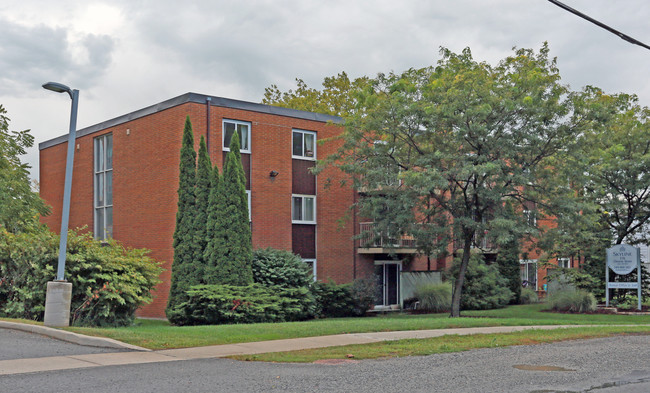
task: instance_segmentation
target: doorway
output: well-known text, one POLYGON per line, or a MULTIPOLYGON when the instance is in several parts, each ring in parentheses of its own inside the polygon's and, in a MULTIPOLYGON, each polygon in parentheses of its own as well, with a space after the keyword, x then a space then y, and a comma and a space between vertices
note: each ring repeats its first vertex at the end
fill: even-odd
POLYGON ((378 306, 383 306, 400 305, 400 300, 399 292, 400 288, 400 282, 401 262, 375 261, 375 277, 377 285, 376 289, 375 304, 378 306))

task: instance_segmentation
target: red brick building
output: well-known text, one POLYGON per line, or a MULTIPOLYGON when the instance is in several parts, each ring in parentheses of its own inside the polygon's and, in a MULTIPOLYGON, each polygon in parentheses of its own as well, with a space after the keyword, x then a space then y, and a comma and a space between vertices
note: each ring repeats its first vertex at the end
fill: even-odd
MULTIPOLYGON (((341 134, 340 118, 332 116, 192 93, 188 93, 152 106, 77 131, 69 228, 85 227, 99 238, 112 237, 131 247, 151 249, 151 257, 163 262, 162 283, 156 288, 154 301, 140 310, 140 316, 163 317, 168 294, 173 254, 172 242, 177 204, 180 149, 185 118, 190 116, 197 146, 202 135, 206 138, 211 161, 221 168, 233 130, 237 129, 242 139, 242 159, 247 179, 251 217, 253 248, 269 247, 292 250, 313 266, 315 276, 320 280, 331 279, 340 283, 363 277, 374 277, 379 281, 378 304, 399 304, 399 271, 437 269, 436 262, 416 257, 407 239, 399 240, 397 258, 391 257, 381 244, 362 249, 353 237, 364 226, 373 224, 361 222, 349 210, 356 196, 351 188, 337 186, 345 175, 332 167, 316 177, 309 172, 316 159, 331 155, 338 146, 334 137, 341 134)), ((40 144, 40 192, 45 201, 52 206, 52 214, 42 220, 54 231, 59 230, 66 157, 67 139, 65 135, 40 144)))

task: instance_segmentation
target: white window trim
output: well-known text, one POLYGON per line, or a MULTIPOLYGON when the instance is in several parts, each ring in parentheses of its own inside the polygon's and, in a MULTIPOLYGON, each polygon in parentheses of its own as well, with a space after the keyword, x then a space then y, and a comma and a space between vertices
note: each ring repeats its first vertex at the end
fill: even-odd
POLYGON ((251 190, 246 190, 248 207, 248 214, 249 222, 253 221, 252 220, 252 210, 251 205, 252 199, 251 194, 251 190))
POLYGON ((571 262, 570 258, 557 258, 557 263, 558 267, 565 268, 570 268, 571 266, 571 262), (566 267, 562 266, 563 263, 564 265, 565 263, 566 267))
MULTIPOLYGON (((309 131, 300 129, 292 129, 291 147, 292 155, 292 159, 298 159, 311 161, 315 161, 317 158, 317 133, 313 131, 309 131), (299 133, 303 134, 303 149, 304 147, 304 134, 310 134, 314 136, 314 148, 313 157, 309 157, 302 155, 293 155, 293 133, 299 133)), ((304 150, 303 153, 304 155, 304 150)))
POLYGON ((227 119, 222 119, 222 151, 230 151, 229 147, 225 145, 225 123, 233 123, 237 125, 248 125, 248 133, 247 137, 248 143, 248 149, 244 149, 240 147, 240 153, 251 153, 251 143, 252 145, 251 137, 252 131, 251 133, 252 126, 251 122, 237 120, 227 119))
POLYGON ((292 223, 297 224, 317 224, 317 201, 316 195, 292 194, 291 199, 291 211, 292 223), (314 221, 302 220, 294 220, 293 207, 294 209, 293 200, 294 197, 298 197, 302 198, 301 206, 302 212, 302 217, 305 217, 305 197, 313 198, 314 202, 314 213, 313 211, 314 221))
MULTIPOLYGON (((113 173, 113 166, 109 169, 105 168, 98 170, 96 169, 97 151, 97 144, 101 139, 103 146, 102 155, 103 153, 102 161, 103 160, 105 166, 106 160, 106 141, 110 135, 112 139, 112 132, 93 138, 93 234, 96 239, 103 240, 111 238, 113 230, 109 233, 106 229, 110 226, 106 224, 106 210, 109 208, 113 209, 113 204, 106 204, 106 174, 109 172, 113 173), (97 204, 97 192, 98 188, 97 179, 97 174, 103 174, 104 184, 102 188, 104 194, 103 196, 104 204, 101 206, 97 204), (102 221, 104 224, 104 228, 98 228, 98 216, 100 213, 103 217, 102 221)), ((111 219, 110 227, 113 229, 113 222, 111 219)))
POLYGON ((525 265, 524 271, 526 272, 526 278, 525 278, 530 284, 530 277, 528 277, 528 264, 535 264, 535 286, 534 290, 537 290, 537 287, 539 283, 538 270, 538 260, 536 259, 521 259, 520 261, 520 265, 525 265))
POLYGON ((303 262, 308 263, 312 263, 313 271, 312 270, 313 280, 316 281, 317 281, 317 260, 315 259, 308 258, 306 259, 302 259, 303 262))

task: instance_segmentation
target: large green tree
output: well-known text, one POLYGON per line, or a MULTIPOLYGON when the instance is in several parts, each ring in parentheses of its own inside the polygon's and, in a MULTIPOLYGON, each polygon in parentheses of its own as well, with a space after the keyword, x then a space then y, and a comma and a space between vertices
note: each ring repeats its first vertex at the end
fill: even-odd
POLYGON ((167 307, 168 311, 180 302, 191 285, 197 283, 192 283, 194 254, 194 218, 196 214, 195 198, 196 176, 196 152, 194 148, 194 136, 190 119, 187 115, 184 128, 180 153, 178 199, 175 230, 173 236, 174 257, 172 267, 171 284, 167 307))
POLYGON ((285 92, 280 91, 277 85, 272 85, 265 89, 264 97, 261 103, 296 109, 339 116, 346 116, 355 112, 357 101, 355 92, 360 90, 367 86, 369 79, 366 77, 361 77, 351 80, 345 72, 342 72, 337 75, 325 78, 322 84, 322 90, 318 90, 310 87, 301 79, 296 79, 297 86, 295 90, 291 89, 285 92))
POLYGON ((578 150, 572 156, 571 164, 577 169, 574 173, 577 184, 584 185, 584 189, 580 191, 588 201, 594 204, 614 235, 614 244, 648 242, 648 227, 650 220, 650 109, 640 106, 636 95, 622 94, 608 95, 596 87, 587 87, 580 95, 576 96, 576 110, 582 117, 582 131, 578 150))
POLYGON ((409 233, 414 236, 418 248, 425 255, 443 253, 454 237, 464 253, 454 287, 451 316, 459 316, 463 282, 472 247, 476 245, 477 233, 489 233, 497 243, 503 243, 521 235, 535 235, 535 228, 531 228, 518 212, 531 203, 536 203, 539 217, 550 205, 549 200, 571 196, 565 182, 551 181, 555 173, 550 166, 550 158, 559 153, 575 138, 574 129, 568 122, 570 107, 567 87, 561 84, 555 59, 550 59, 548 47, 544 45, 539 52, 528 49, 519 49, 495 66, 474 60, 469 49, 457 54, 445 49, 441 50, 442 58, 436 67, 409 70, 401 74, 380 75, 372 81, 372 89, 366 89, 359 96, 359 108, 346 122, 343 146, 337 155, 327 160, 353 176, 356 188, 366 192, 359 202, 361 215, 374 219, 379 234, 409 233))
POLYGON ((9 131, 9 119, 6 115, 6 110, 0 104, 0 227, 12 233, 18 233, 38 225, 39 216, 49 214, 49 209, 40 197, 31 188, 29 176, 29 165, 20 161, 20 156, 26 154, 26 149, 32 147, 35 139, 28 130, 20 131, 9 131))
POLYGON ((252 247, 248 208, 248 200, 246 192, 246 179, 241 160, 239 135, 235 132, 231 139, 230 150, 227 155, 224 166, 222 179, 218 182, 216 199, 211 197, 209 211, 210 225, 208 229, 208 243, 205 253, 208 264, 206 280, 209 284, 247 285, 253 283, 252 268, 252 247))

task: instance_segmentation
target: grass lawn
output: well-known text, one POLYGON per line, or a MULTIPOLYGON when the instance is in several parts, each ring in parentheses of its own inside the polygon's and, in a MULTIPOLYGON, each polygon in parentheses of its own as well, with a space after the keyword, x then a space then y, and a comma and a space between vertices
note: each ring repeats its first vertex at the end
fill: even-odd
MULTIPOLYGON (((89 328, 73 327, 65 329, 83 334, 107 337, 151 349, 165 349, 247 342, 348 333, 452 328, 465 327, 536 325, 581 324, 615 325, 634 324, 650 324, 650 315, 612 315, 594 314, 590 315, 549 313, 541 311, 542 305, 513 306, 498 310, 462 312, 465 318, 448 318, 448 314, 424 314, 420 315, 392 314, 361 318, 342 318, 324 319, 301 322, 208 326, 196 326, 174 327, 164 321, 139 319, 135 326, 120 328, 89 328)), ((650 331, 650 326, 639 330, 650 331)))
POLYGON ((234 359, 249 361, 284 362, 312 362, 323 359, 346 359, 351 355, 358 360, 391 357, 420 356, 443 353, 464 351, 472 349, 536 344, 568 340, 604 337, 623 334, 650 334, 650 327, 644 326, 625 327, 621 326, 608 326, 606 327, 580 328, 566 328, 554 330, 529 330, 521 332, 500 334, 452 335, 427 339, 411 339, 360 345, 352 345, 308 350, 252 355, 229 356, 234 359))

